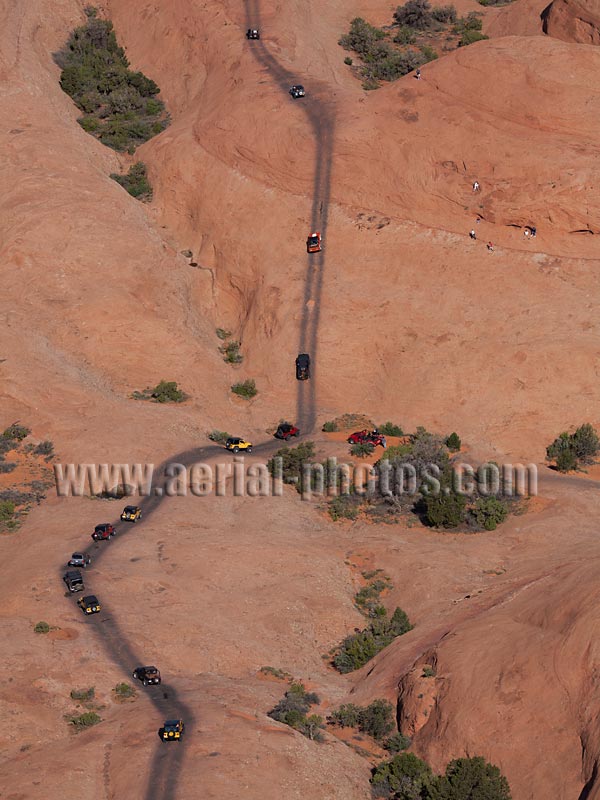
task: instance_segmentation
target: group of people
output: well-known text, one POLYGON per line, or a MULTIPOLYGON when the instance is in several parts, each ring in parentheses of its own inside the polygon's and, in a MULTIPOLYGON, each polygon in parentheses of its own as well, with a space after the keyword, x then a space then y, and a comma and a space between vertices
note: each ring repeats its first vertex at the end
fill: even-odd
MULTIPOLYGON (((530 225, 524 227, 524 236, 527 238, 535 238, 537 231, 536 227, 530 225)), ((472 187, 474 193, 480 191, 480 184, 476 179, 472 187)), ((472 240, 476 240, 477 236, 475 230, 471 229, 469 235, 472 240)), ((493 244, 490 240, 487 245, 488 251, 493 252, 494 248, 493 244)), ((479 223, 480 222, 480 218, 477 218, 476 222, 479 223)))

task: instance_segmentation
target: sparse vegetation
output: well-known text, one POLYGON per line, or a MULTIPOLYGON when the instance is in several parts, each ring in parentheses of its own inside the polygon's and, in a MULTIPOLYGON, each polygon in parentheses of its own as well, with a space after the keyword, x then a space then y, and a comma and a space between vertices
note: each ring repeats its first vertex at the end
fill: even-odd
POLYGON ((131 166, 126 174, 111 173, 110 177, 120 185, 133 197, 143 202, 148 202, 152 199, 153 191, 148 179, 146 165, 142 162, 138 162, 131 166))
POLYGON ((381 616, 381 606, 380 597, 383 591, 392 588, 392 584, 388 576, 384 575, 381 570, 377 570, 373 573, 363 573, 364 579, 368 574, 375 580, 369 579, 369 583, 358 591, 355 596, 354 602, 359 611, 369 617, 377 617, 381 616))
POLYGON ((344 640, 333 660, 334 665, 341 673, 347 673, 359 669, 378 653, 390 644, 395 638, 408 632, 412 627, 406 614, 402 609, 396 608, 391 618, 382 615, 372 621, 370 625, 364 630, 349 636, 344 640))
POLYGON ((546 454, 547 460, 554 461, 557 469, 562 472, 567 472, 593 462, 600 449, 600 440, 593 426, 589 423, 584 423, 571 434, 563 432, 547 447, 546 454))
POLYGON ((344 64, 349 65, 347 66, 352 66, 353 62, 353 59, 350 57, 348 56, 344 58, 344 64))
POLYGON ((400 733, 395 733, 384 742, 383 746, 388 752, 397 753, 407 749, 411 744, 411 739, 408 737, 400 733))
POLYGON ((491 531, 495 529, 506 520, 509 510, 507 503, 493 496, 488 497, 481 497, 477 499, 471 512, 478 524, 486 530, 491 531))
POLYGON ((136 391, 132 393, 131 398, 138 400, 146 400, 158 403, 179 403, 185 401, 189 397, 178 386, 176 381, 166 381, 163 379, 153 388, 147 388, 141 392, 136 391))
POLYGON ((8 441, 9 443, 20 442, 28 436, 30 435, 31 431, 28 427, 15 423, 14 423, 2 432, 2 438, 8 441))
MULTIPOLYGON (((217 327, 216 332, 217 337, 223 341, 232 336, 232 332, 222 328, 218 328, 217 327)), ((191 254, 190 252, 190 256, 191 258, 191 254)))
POLYGON ((380 425, 378 429, 380 433, 386 436, 398 437, 402 437, 404 433, 401 427, 393 423, 388 421, 381 425, 380 425))
POLYGON ((355 457, 362 458, 368 457, 373 454, 375 447, 373 443, 369 442, 357 442, 351 446, 350 451, 351 455, 355 457))
POLYGON ((252 399, 258 393, 254 379, 248 379, 244 381, 236 383, 231 386, 231 391, 235 394, 246 399, 252 399))
POLYGON ((71 690, 70 695, 71 699, 81 702, 89 702, 94 698, 95 694, 95 687, 90 687, 87 689, 75 689, 71 690))
POLYGON ((46 621, 41 621, 36 623, 33 629, 35 633, 41 634, 45 634, 50 633, 51 627, 46 621))
POLYGON ((489 38, 481 33, 482 27, 482 22, 480 13, 476 12, 469 12, 467 16, 459 19, 454 26, 453 30, 455 34, 460 36, 458 44, 459 47, 468 45, 480 40, 489 38))
POLYGON ((4 474, 12 472, 16 469, 18 463, 14 462, 7 462, 1 459, 0 460, 0 474, 4 474))
POLYGON ((48 440, 44 440, 37 445, 34 450, 35 455, 43 456, 49 459, 54 455, 54 446, 52 441, 48 440))
POLYGON ((239 341, 232 340, 228 342, 220 348, 220 352, 223 354, 225 362, 231 364, 239 364, 243 362, 243 357, 239 351, 241 344, 239 341))
POLYGON ((385 738, 394 729, 394 713, 392 704, 385 700, 377 699, 365 708, 351 704, 343 705, 332 713, 330 720, 332 724, 342 727, 354 727, 379 741, 385 738))
POLYGON ((323 720, 321 716, 313 714, 308 715, 311 706, 320 703, 319 697, 315 694, 307 692, 303 684, 299 682, 291 683, 290 688, 276 706, 269 712, 268 716, 293 728, 308 738, 314 741, 322 741, 323 737, 321 731, 323 727, 323 720))
POLYGON ((422 673, 422 677, 426 678, 435 677, 436 675, 436 671, 434 667, 429 665, 427 665, 423 667, 422 673))
POLYGON ((224 431, 214 430, 208 434, 209 441, 210 440, 220 444, 225 444, 228 438, 230 438, 230 434, 224 431))
POLYGON ((271 475, 278 475, 280 471, 283 482, 287 484, 294 484, 301 486, 303 475, 304 465, 312 459, 315 451, 313 442, 303 442, 294 448, 284 447, 277 451, 267 464, 268 469, 271 475), (277 461, 281 458, 281 462, 277 461))
POLYGON ((323 424, 322 429, 323 432, 335 432, 337 429, 334 421, 328 421, 323 424))
POLYGON ((511 800, 510 788, 506 779, 497 767, 486 762, 482 757, 464 758, 451 761, 448 765, 444 775, 435 776, 427 763, 411 753, 400 753, 388 761, 384 761, 374 769, 371 781, 373 796, 393 800, 511 800))
POLYGON ((132 698, 136 696, 136 692, 135 688, 126 682, 122 682, 115 685, 114 692, 117 699, 122 700, 132 698))
POLYGON ((467 501, 466 497, 450 490, 446 494, 443 490, 440 494, 434 495, 428 495, 425 499, 425 518, 428 524, 433 527, 450 528, 456 528, 466 520, 466 513, 467 501))
POLYGON ((446 446, 450 452, 458 452, 461 447, 461 440, 457 433, 453 432, 446 438, 445 442, 446 446))
POLYGON ((359 514, 362 500, 354 494, 349 495, 340 495, 333 497, 328 506, 328 512, 332 520, 336 521, 342 519, 355 520, 359 514))
POLYGON ((112 23, 98 18, 96 9, 89 7, 85 10, 88 17, 86 24, 73 31, 66 44, 55 56, 56 63, 62 68, 60 83, 62 88, 74 101, 83 114, 78 121, 82 128, 96 137, 104 144, 116 150, 134 152, 136 147, 162 131, 169 122, 162 102, 156 98, 160 87, 140 72, 131 72, 124 50, 118 45, 112 23))
POLYGON ((94 726, 102 721, 100 716, 95 711, 89 711, 81 714, 69 717, 69 721, 75 728, 78 731, 94 726))
POLYGON ((264 666, 260 668, 259 672, 265 675, 269 675, 274 677, 280 680, 291 680, 292 677, 291 674, 281 669, 270 666, 264 666))
POLYGON ((0 500, 0 521, 5 523, 10 521, 13 519, 15 512, 15 503, 8 500, 0 500))

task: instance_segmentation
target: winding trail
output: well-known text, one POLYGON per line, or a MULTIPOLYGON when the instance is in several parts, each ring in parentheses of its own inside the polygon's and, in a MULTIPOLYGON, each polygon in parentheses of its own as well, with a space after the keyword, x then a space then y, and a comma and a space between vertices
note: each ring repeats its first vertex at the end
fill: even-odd
MULTIPOLYGON (((296 417, 298 425, 304 433, 313 432, 316 422, 317 360, 321 297, 326 260, 325 249, 317 254, 307 255, 302 317, 299 331, 298 352, 308 352, 311 357, 311 380, 298 382, 296 417)), ((332 155, 335 117, 333 109, 319 100, 318 93, 313 96, 308 88, 309 100, 300 101, 312 128, 316 150, 315 157, 310 231, 320 230, 326 245, 331 183, 332 155)), ((108 658, 129 676, 134 667, 145 663, 144 656, 137 653, 119 625, 117 614, 105 600, 109 590, 93 587, 93 569, 86 576, 86 593, 97 593, 102 603, 103 612, 85 620, 84 624, 91 625, 108 658)), ((186 753, 186 736, 180 743, 167 745, 158 741, 152 757, 145 793, 145 800, 173 800, 177 794, 178 778, 186 753)), ((144 519, 135 526, 143 525, 168 497, 166 489, 172 477, 168 472, 169 464, 181 464, 187 467, 224 453, 223 448, 210 445, 176 454, 161 464, 154 476, 151 495, 140 501, 144 519)), ((157 712, 156 727, 152 726, 148 732, 149 737, 167 718, 183 718, 189 734, 194 730, 196 720, 193 708, 180 697, 173 686, 163 682, 160 686, 146 687, 143 693, 157 712)), ((254 56, 285 94, 297 78, 278 63, 262 40, 249 42, 254 56)), ((246 27, 260 27, 260 0, 246 0, 246 27)), ((271 440, 255 446, 253 452, 267 456, 271 454, 281 445, 271 440)), ((94 565, 102 559, 109 548, 103 544, 95 557, 94 565)), ((119 519, 112 524, 120 526, 120 533, 110 550, 126 531, 119 519)), ((90 540, 86 540, 81 551, 88 549, 90 540)), ((298 248, 303 247, 303 241, 298 241, 298 248)))

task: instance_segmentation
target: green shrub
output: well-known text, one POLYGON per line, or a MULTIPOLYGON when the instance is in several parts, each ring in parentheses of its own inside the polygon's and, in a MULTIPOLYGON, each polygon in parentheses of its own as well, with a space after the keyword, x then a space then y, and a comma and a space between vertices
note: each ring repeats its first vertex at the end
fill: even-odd
POLYGON ((436 675, 436 671, 434 667, 427 665, 423 667, 422 673, 422 677, 426 678, 435 677, 436 675))
POLYGON ((62 50, 55 54, 55 60, 62 69, 60 80, 61 88, 71 96, 77 106, 85 114, 78 121, 84 130, 93 134, 105 144, 119 150, 134 150, 138 143, 145 141, 165 128, 168 123, 163 103, 155 98, 159 91, 157 84, 139 72, 131 71, 123 49, 118 45, 112 23, 89 14, 86 24, 74 30, 62 50))
POLYGON ((213 430, 208 434, 208 438, 212 441, 216 442, 220 444, 224 444, 230 436, 230 434, 223 431, 213 430))
POLYGON ((17 462, 7 462, 0 459, 0 474, 5 474, 13 472, 17 466, 17 462))
POLYGON ((129 684, 125 682, 121 682, 116 685, 114 689, 115 695, 120 699, 127 699, 135 696, 136 692, 135 688, 129 684))
POLYGON ((333 724, 342 727, 348 727, 357 728, 359 724, 361 709, 358 705, 351 704, 344 704, 332 712, 330 719, 333 724))
POLYGON ((412 753, 400 753, 388 761, 383 762, 374 769, 371 781, 373 791, 376 796, 381 797, 397 798, 399 800, 418 800, 429 797, 427 792, 433 781, 433 777, 430 766, 412 753))
POLYGON ((489 38, 488 36, 481 33, 478 31, 470 30, 464 32, 461 37, 459 41, 458 46, 460 47, 469 45, 478 41, 485 40, 489 38))
POLYGON ((50 457, 54 454, 54 446, 52 441, 48 440, 44 440, 37 445, 34 450, 34 453, 41 456, 50 457))
POLYGON ((374 45, 385 38, 385 32, 371 25, 361 18, 357 17, 352 20, 349 33, 341 37, 339 44, 347 50, 352 50, 358 53, 362 56, 368 56, 372 52, 374 45))
POLYGON ((576 457, 583 463, 590 463, 597 454, 600 448, 600 441, 592 425, 587 423, 579 427, 572 435, 571 440, 576 457))
POLYGON ((95 687, 90 687, 87 689, 75 689, 71 690, 70 695, 71 699, 78 701, 84 702, 88 702, 94 698, 95 694, 95 687))
POLYGON ((350 449, 350 452, 352 456, 361 458, 365 458, 373 454, 375 447, 373 443, 369 442, 359 442, 352 445, 350 449))
POLYGON ((404 435, 404 433, 401 427, 389 421, 378 427, 378 429, 381 434, 387 436, 400 437, 404 435))
POLYGON ((466 519, 466 508, 467 502, 465 497, 450 490, 447 494, 443 491, 437 495, 429 495, 425 498, 426 518, 427 523, 432 527, 453 528, 457 527, 466 519))
POLYGON ((340 495, 333 498, 328 505, 328 511, 333 521, 341 519, 355 520, 359 515, 361 499, 353 495, 340 495))
POLYGON ((289 483, 300 484, 302 480, 302 476, 304 464, 312 459, 314 455, 314 442, 303 442, 294 448, 286 447, 279 449, 267 463, 268 469, 271 475, 276 475, 280 468, 283 483, 289 483), (281 459, 281 465, 276 459, 281 459))
POLYGON ((2 437, 12 442, 19 442, 26 438, 31 432, 31 430, 25 426, 20 425, 14 422, 13 424, 3 431, 2 437))
POLYGON ((419 48, 424 58, 425 63, 427 63, 437 59, 438 55, 436 51, 429 45, 424 45, 419 48))
POLYGON ((385 616, 378 617, 364 630, 346 637, 333 659, 334 666, 342 673, 346 673, 359 669, 378 653, 390 644, 396 638, 412 629, 408 616, 402 609, 396 608, 390 620, 385 616))
POLYGON ((398 6, 394 14, 395 21, 398 25, 419 30, 426 30, 432 26, 433 17, 431 10, 431 6, 428 0, 409 0, 402 6, 398 6))
POLYGON ((169 381, 161 380, 154 389, 151 390, 151 396, 154 401, 160 403, 176 403, 183 402, 187 397, 183 391, 179 389, 177 383, 173 381, 169 381))
POLYGON ((224 362, 232 364, 239 364, 243 362, 243 357, 239 351, 241 344, 239 341, 231 341, 219 349, 224 356, 224 362))
POLYGON ((392 753, 398 753, 409 748, 411 744, 411 739, 408 737, 400 733, 395 733, 384 742, 383 745, 384 749, 392 753))
POLYGON ((467 31, 482 31, 482 23, 481 14, 478 12, 469 12, 466 17, 460 18, 455 25, 453 31, 458 34, 461 34, 467 31))
POLYGON ((328 421, 323 424, 322 429, 323 432, 333 432, 337 431, 337 427, 334 421, 328 421))
POLYGON ((348 56, 344 58, 344 64, 349 65, 347 66, 352 66, 353 62, 353 59, 350 57, 348 56))
POLYGON ((408 45, 416 43, 416 35, 412 29, 406 26, 401 26, 398 30, 396 34, 393 39, 394 42, 401 45, 408 45))
POLYGON ((371 736, 378 741, 388 736, 394 728, 394 712, 392 704, 386 700, 380 699, 376 699, 368 706, 361 710, 359 720, 359 730, 371 736))
POLYGON ((481 757, 455 759, 448 764, 445 774, 434 779, 427 795, 429 800, 491 800, 511 800, 510 788, 506 779, 501 773, 498 767, 488 763, 481 757))
POLYGON ((262 666, 259 671, 261 673, 267 675, 271 675, 276 678, 282 680, 287 680, 292 677, 289 673, 279 668, 275 668, 271 666, 262 666))
POLYGON ((358 591, 355 596, 354 601, 355 605, 361 612, 371 616, 373 609, 380 607, 380 595, 386 589, 391 588, 392 584, 386 576, 372 581, 358 591))
POLYGON ((15 503, 11 501, 7 500, 0 500, 0 522, 6 522, 11 521, 15 513, 15 503))
POLYGON ((315 693, 307 693, 303 684, 297 682, 291 684, 290 688, 276 706, 269 712, 268 716, 293 728, 312 740, 317 741, 322 741, 322 735, 320 730, 323 726, 323 719, 317 715, 306 716, 310 708, 321 701, 315 693))
POLYGON ((481 497, 476 500, 472 513, 478 524, 486 530, 490 531, 494 530, 505 521, 508 515, 508 507, 505 502, 495 497, 491 496, 489 497, 481 497))
POLYGON ((579 464, 574 451, 570 448, 562 451, 556 456, 556 467, 558 471, 565 473, 578 469, 579 464))
POLYGON ((456 452, 460 450, 461 446, 461 440, 457 433, 454 432, 446 438, 445 443, 448 449, 452 452, 456 452))
POLYGON ((39 621, 41 622, 36 623, 33 630, 36 633, 46 634, 50 632, 51 627, 48 623, 44 621, 39 621))
MULTIPOLYGON (((352 50, 359 54, 363 63, 360 73, 363 78, 363 88, 368 90, 378 88, 378 81, 382 80, 391 81, 410 72, 422 62, 422 56, 413 50, 399 51, 391 46, 384 31, 371 25, 361 18, 356 18, 352 20, 349 34, 342 36, 338 43, 346 49, 352 50)), ((409 0, 409 2, 422 2, 422 0, 409 0)))
POLYGON ((251 399, 256 396, 257 392, 256 385, 254 379, 248 379, 242 382, 239 382, 231 386, 231 391, 239 396, 247 399, 251 399))
MULTIPOLYGON (((216 331, 216 335, 217 335, 219 339, 224 340, 230 337, 231 337, 232 333, 229 331, 222 328, 217 328, 216 331)), ((191 258, 191 253, 190 256, 191 258)))
POLYGON ((565 472, 578 468, 580 462, 586 464, 592 463, 600 448, 600 441, 596 432, 591 424, 587 423, 577 428, 573 434, 562 432, 546 450, 547 460, 555 460, 558 471, 565 472))
POLYGON ((100 716, 95 712, 89 711, 80 715, 71 717, 69 721, 78 731, 96 725, 102 721, 100 716))
POLYGON ((457 19, 457 13, 454 5, 446 5, 442 6, 434 7, 431 12, 433 19, 441 23, 455 23, 457 19))
POLYGON ((148 201, 152 199, 153 191, 147 177, 147 170, 146 165, 142 162, 138 162, 131 166, 126 174, 111 173, 110 177, 118 183, 133 197, 141 201, 148 201))

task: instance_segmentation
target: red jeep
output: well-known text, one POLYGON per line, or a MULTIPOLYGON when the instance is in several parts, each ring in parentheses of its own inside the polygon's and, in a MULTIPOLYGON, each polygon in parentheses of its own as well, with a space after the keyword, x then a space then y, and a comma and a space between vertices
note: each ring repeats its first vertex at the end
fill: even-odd
POLYGON ((349 436, 348 441, 349 444, 370 443, 377 447, 379 445, 384 446, 383 437, 378 432, 365 430, 355 432, 349 436))
POLYGON ((96 526, 94 531, 91 536, 96 541, 105 540, 109 540, 116 532, 113 526, 109 523, 104 523, 96 526))

